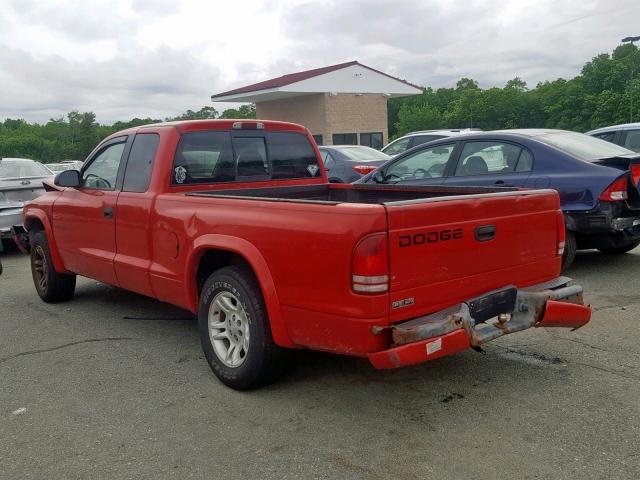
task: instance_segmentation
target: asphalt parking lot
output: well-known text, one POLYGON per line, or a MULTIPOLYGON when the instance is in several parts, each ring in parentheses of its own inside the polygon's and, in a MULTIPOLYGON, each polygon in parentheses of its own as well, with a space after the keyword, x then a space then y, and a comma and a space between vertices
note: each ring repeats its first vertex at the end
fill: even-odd
POLYGON ((638 479, 640 474, 640 299, 639 285, 640 251, 611 258, 595 252, 580 253, 569 274, 585 286, 586 299, 595 309, 592 322, 577 332, 536 329, 497 340, 486 347, 486 356, 471 351, 429 363, 394 371, 375 371, 365 360, 299 351, 292 372, 276 385, 243 394, 224 387, 212 374, 201 353, 195 321, 188 313, 144 297, 81 278, 74 301, 51 306, 41 302, 33 289, 27 258, 14 251, 3 253, 4 274, 0 278, 0 479, 147 478, 175 478, 462 479, 563 479, 638 479))

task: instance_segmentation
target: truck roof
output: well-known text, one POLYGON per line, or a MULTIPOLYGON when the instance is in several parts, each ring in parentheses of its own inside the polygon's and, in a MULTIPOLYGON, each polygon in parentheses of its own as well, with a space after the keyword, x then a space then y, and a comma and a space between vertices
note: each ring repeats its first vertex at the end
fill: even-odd
POLYGON ((294 123, 270 120, 250 119, 206 119, 202 120, 189 120, 165 122, 144 125, 130 128, 116 132, 109 137, 115 137, 127 134, 133 134, 146 129, 169 128, 175 128, 182 132, 205 130, 254 130, 277 131, 289 131, 303 133, 307 132, 306 127, 294 123))

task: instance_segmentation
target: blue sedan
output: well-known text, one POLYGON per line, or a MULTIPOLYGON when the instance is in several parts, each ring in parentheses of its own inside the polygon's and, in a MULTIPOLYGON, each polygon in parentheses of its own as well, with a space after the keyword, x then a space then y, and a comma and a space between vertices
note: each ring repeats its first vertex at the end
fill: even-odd
POLYGON ((604 253, 619 254, 628 252, 640 244, 640 154, 602 140, 574 132, 544 129, 524 129, 474 133, 456 137, 442 139, 421 145, 405 152, 366 176, 357 183, 371 183, 440 186, 464 186, 550 188, 559 191, 561 207, 565 214, 566 236, 563 267, 568 267, 572 263, 577 249, 598 249, 604 253))

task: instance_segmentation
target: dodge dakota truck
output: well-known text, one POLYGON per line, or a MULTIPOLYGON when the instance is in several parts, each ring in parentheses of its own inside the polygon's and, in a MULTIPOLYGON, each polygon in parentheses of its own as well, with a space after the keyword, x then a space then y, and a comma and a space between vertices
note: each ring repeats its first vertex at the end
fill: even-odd
POLYGON ((582 288, 560 274, 565 230, 557 192, 550 190, 518 190, 514 188, 423 187, 329 184, 312 134, 303 126, 273 121, 206 120, 156 124, 121 131, 102 141, 88 157, 81 171, 71 170, 59 173, 53 182, 44 182, 47 192, 24 207, 24 232, 14 228, 14 236, 30 256, 35 289, 44 302, 68 301, 74 293, 77 274, 173 304, 196 314, 203 351, 213 372, 225 384, 236 389, 254 388, 275 380, 285 367, 288 349, 305 348, 368 358, 375 368, 394 368, 434 359, 483 344, 498 337, 532 327, 580 327, 590 320, 591 310, 582 302, 582 288))

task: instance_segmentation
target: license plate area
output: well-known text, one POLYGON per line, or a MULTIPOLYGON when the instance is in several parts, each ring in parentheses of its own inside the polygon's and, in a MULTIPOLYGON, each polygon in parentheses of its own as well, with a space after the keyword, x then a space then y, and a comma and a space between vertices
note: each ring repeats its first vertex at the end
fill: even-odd
POLYGON ((511 313, 515 306, 517 294, 517 288, 514 286, 509 286, 498 290, 493 291, 481 296, 472 299, 465 302, 469 309, 470 316, 478 323, 484 322, 503 313, 511 313))

